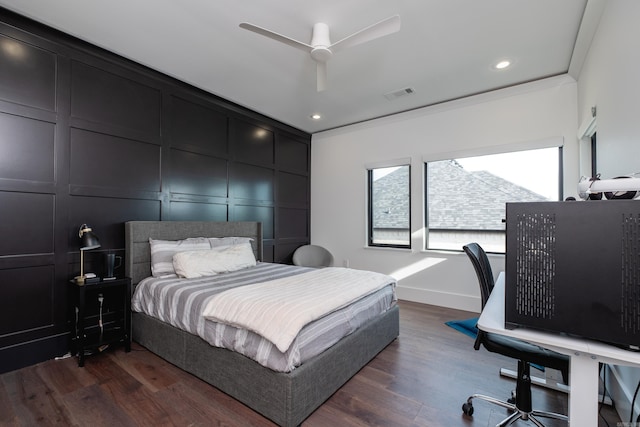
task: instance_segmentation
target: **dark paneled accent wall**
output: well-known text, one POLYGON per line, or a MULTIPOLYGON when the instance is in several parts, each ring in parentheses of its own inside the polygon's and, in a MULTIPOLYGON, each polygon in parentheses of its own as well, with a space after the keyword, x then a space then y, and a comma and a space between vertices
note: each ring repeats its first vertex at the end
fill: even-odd
POLYGON ((0 373, 64 354, 68 350, 67 289, 69 280, 80 272, 78 228, 88 222, 100 239, 102 248, 85 252, 86 269, 101 274, 103 255, 109 252, 124 254, 124 222, 130 220, 246 220, 264 223, 264 261, 289 262, 296 247, 309 242, 310 135, 236 105, 0 8, 0 230, 0 373))

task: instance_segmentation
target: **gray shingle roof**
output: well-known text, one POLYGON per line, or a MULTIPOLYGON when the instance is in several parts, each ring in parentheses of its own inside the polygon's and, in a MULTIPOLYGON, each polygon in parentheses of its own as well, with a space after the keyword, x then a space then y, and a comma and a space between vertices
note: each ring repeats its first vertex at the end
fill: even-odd
MULTIPOLYGON (((473 230, 505 230, 502 221, 505 216, 506 202, 546 201, 545 197, 485 171, 467 171, 454 160, 428 163, 427 179, 429 184, 428 198, 428 221, 430 229, 473 230)), ((408 219, 409 202, 407 180, 407 168, 401 168, 375 181, 374 203, 376 204, 373 221, 374 228, 409 228, 408 219)))
POLYGON ((409 174, 409 167, 401 167, 393 172, 375 181, 373 196, 374 209, 373 210, 373 224, 374 228, 384 228, 409 229, 409 174))
POLYGON ((506 202, 517 202, 543 201, 547 198, 486 171, 467 171, 458 163, 454 159, 445 161, 433 162, 428 164, 427 178, 429 183, 428 200, 428 218, 429 228, 448 229, 493 230, 505 230, 502 221, 505 216, 506 202))

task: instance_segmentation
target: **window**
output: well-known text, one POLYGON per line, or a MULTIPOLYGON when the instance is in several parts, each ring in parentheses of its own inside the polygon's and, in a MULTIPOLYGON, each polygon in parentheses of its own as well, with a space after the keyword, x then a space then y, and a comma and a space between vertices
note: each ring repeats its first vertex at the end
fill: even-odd
POLYGON ((410 234, 410 165, 402 165, 402 166, 384 167, 368 169, 368 246, 410 248, 411 244, 410 234))
POLYGON ((426 200, 427 249, 461 250, 462 246, 470 242, 477 242, 488 252, 505 253, 505 228, 506 202, 556 201, 561 199, 561 147, 548 148, 429 162, 425 163, 426 187, 426 200))

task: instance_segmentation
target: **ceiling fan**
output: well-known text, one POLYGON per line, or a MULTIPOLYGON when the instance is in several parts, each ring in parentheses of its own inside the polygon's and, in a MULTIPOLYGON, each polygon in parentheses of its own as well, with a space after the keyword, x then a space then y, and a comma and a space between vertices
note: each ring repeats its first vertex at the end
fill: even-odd
POLYGON ((317 64, 317 91, 320 92, 326 89, 327 76, 327 61, 331 58, 333 54, 343 49, 370 41, 388 35, 392 34, 400 30, 400 15, 395 15, 367 27, 332 44, 330 40, 329 28, 327 24, 323 23, 316 23, 313 27, 311 40, 310 44, 298 41, 288 37, 246 22, 240 23, 240 27, 307 52, 317 64))

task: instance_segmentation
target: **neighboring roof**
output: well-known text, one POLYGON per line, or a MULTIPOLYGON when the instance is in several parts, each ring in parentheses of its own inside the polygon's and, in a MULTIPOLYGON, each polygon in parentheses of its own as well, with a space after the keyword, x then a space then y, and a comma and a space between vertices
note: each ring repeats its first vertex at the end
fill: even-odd
POLYGON ((408 213, 410 209, 409 202, 409 167, 401 167, 396 170, 375 181, 373 199, 375 206, 373 210, 373 224, 374 228, 390 228, 409 229, 409 217, 408 213))
MULTIPOLYGON (((485 171, 467 171, 455 159, 429 163, 427 172, 428 188, 428 221, 430 229, 475 230, 504 230, 505 211, 507 202, 519 202, 546 201, 545 197, 497 176, 485 171)), ((408 228, 409 199, 408 194, 408 168, 400 168, 376 181, 374 197, 378 208, 374 212, 374 228, 408 228)))

